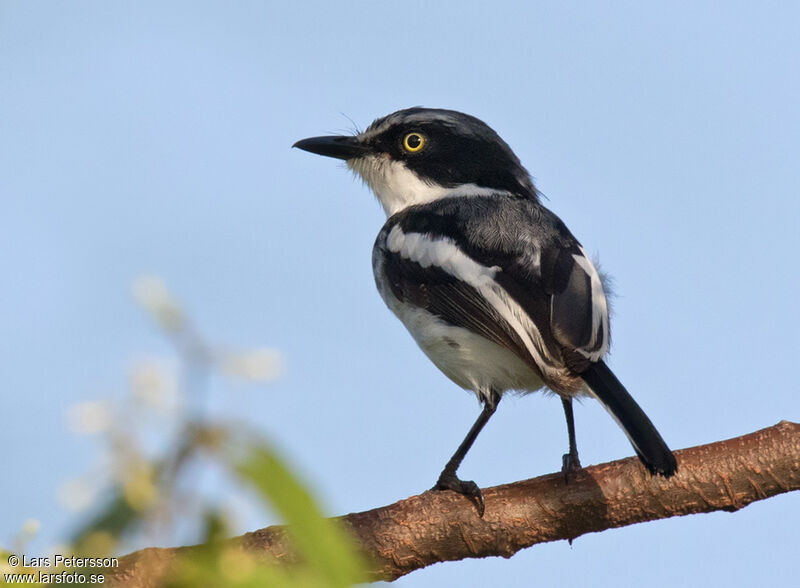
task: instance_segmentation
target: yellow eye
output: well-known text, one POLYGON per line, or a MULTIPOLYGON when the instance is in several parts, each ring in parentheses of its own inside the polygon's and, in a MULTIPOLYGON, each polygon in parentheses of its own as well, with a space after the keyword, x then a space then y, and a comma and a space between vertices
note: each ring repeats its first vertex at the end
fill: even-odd
POLYGON ((418 152, 423 148, 425 144, 425 140, 424 136, 419 133, 413 132, 406 135, 403 141, 403 147, 409 152, 413 153, 418 152))

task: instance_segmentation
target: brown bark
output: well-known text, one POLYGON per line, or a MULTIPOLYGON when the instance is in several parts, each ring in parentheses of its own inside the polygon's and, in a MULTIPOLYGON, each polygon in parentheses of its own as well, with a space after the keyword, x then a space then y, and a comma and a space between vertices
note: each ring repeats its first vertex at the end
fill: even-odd
MULTIPOLYGON (((368 578, 391 580, 437 562, 489 556, 511 557, 517 551, 538 543, 575 538, 583 534, 668 517, 721 510, 735 511, 753 502, 800 488, 800 425, 784 421, 774 426, 741 437, 675 452, 679 466, 678 474, 668 480, 648 475, 635 457, 586 468, 566 482, 561 474, 553 474, 483 490, 486 503, 485 517, 479 519, 473 502, 452 492, 426 492, 384 507, 344 516, 340 519, 355 535, 372 563, 368 578)), ((146 549, 123 557, 110 585, 132 587, 156 586, 176 555, 196 548, 186 547, 175 549, 146 549)), ((231 540, 266 560, 288 562, 293 560, 284 527, 274 525, 231 540)))

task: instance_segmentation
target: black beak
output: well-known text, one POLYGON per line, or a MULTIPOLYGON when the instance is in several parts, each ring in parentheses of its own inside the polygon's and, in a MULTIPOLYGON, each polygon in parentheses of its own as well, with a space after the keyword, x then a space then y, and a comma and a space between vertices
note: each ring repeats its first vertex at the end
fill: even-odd
POLYGON ((297 142, 292 146, 315 154, 346 160, 353 159, 365 155, 369 153, 369 149, 360 143, 357 137, 353 136, 323 136, 304 139, 297 142))

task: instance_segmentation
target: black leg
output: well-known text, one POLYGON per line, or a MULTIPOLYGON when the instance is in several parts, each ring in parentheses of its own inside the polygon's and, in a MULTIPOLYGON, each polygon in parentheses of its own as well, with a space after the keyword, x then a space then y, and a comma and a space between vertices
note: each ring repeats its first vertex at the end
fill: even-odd
POLYGON ((462 481, 455 475, 458 468, 480 432, 495 411, 500 399, 500 394, 492 392, 489 400, 485 400, 482 412, 458 448, 444 468, 433 490, 452 490, 462 494, 475 501, 480 517, 484 517, 485 505, 481 491, 474 481, 462 481))
POLYGON ((562 402, 567 422, 569 441, 569 453, 563 455, 562 460, 562 472, 565 478, 565 482, 568 482, 569 474, 579 471, 581 467, 578 455, 576 440, 572 401, 572 397, 566 398, 562 397, 562 402))

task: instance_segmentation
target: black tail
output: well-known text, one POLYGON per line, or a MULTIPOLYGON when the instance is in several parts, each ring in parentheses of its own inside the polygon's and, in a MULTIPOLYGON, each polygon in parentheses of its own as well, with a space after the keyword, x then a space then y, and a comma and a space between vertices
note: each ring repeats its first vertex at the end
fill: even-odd
POLYGON ((591 363, 588 370, 580 375, 606 409, 615 419, 627 435, 641 461, 652 474, 659 474, 668 478, 677 471, 677 463, 675 457, 647 416, 604 362, 591 363))

